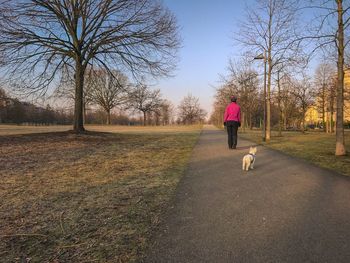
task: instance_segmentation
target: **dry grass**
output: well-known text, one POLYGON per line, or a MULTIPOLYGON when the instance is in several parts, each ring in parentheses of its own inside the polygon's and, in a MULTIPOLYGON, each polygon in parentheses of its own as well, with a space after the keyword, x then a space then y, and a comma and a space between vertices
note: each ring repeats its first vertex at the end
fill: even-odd
MULTIPOLYGON (((158 132, 192 132, 194 126, 184 126, 180 125, 176 126, 156 126, 158 127, 150 126, 131 126, 109 125, 85 125, 85 128, 90 131, 106 132, 129 133, 153 133, 154 131, 158 132)), ((72 130, 72 125, 60 125, 38 126, 12 125, 0 124, 0 136, 29 134, 38 133, 59 132, 72 130)))
MULTIPOLYGON (((122 262, 136 261, 142 257, 152 230, 158 225, 160 216, 169 201, 184 170, 194 145, 199 135, 200 127, 186 127, 133 129, 124 128, 122 133, 107 133, 89 132, 84 135, 76 135, 65 132, 24 135, 0 136, 0 174, 2 182, 0 186, 0 257, 2 262, 122 262)), ((107 131, 106 126, 97 129, 107 131)), ((120 131, 114 126, 114 132, 120 131)))
MULTIPOLYGON (((334 156, 335 150, 335 135, 328 134, 321 132, 308 132, 304 133, 298 132, 284 132, 282 137, 278 137, 276 132, 272 133, 271 143, 267 144, 263 143, 261 139, 261 131, 248 131, 245 133, 240 133, 241 137, 251 140, 257 143, 261 143, 267 146, 281 151, 293 156, 301 158, 322 167, 331 169, 345 175, 350 176, 350 155, 338 157, 334 156)), ((345 142, 348 153, 350 150, 350 132, 346 131, 345 134, 345 142)))
POLYGON ((159 132, 168 133, 180 132, 182 133, 193 132, 193 128, 197 126, 184 125, 166 126, 160 126, 156 127, 152 126, 128 126, 106 125, 86 125, 86 128, 89 130, 101 132, 113 132, 133 134, 138 133, 152 133, 155 131, 159 132))
POLYGON ((12 125, 0 124, 0 136, 15 135, 25 134, 40 133, 54 132, 67 131, 73 128, 69 125, 62 125, 42 126, 34 126, 16 125, 12 125))

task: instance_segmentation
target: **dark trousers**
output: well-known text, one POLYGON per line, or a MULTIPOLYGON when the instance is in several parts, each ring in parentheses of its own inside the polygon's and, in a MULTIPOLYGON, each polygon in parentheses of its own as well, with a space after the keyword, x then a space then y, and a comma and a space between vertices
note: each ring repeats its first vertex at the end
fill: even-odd
POLYGON ((228 136, 228 144, 229 148, 231 148, 236 147, 237 143, 237 132, 239 125, 239 123, 235 121, 228 121, 227 120, 226 125, 228 136))

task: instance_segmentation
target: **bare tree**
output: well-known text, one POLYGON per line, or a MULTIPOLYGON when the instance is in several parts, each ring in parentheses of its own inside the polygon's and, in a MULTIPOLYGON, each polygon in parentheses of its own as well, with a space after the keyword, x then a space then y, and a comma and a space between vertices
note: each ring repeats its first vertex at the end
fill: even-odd
POLYGON ((151 90, 147 85, 139 83, 129 94, 127 109, 128 108, 135 110, 140 111, 143 113, 143 125, 145 126, 147 123, 147 114, 150 113, 158 111, 161 106, 163 102, 160 91, 159 89, 155 90, 151 90))
POLYGON ((300 111, 300 127, 302 132, 306 131, 305 130, 305 119, 307 110, 309 107, 313 102, 313 96, 311 88, 311 84, 309 78, 304 74, 303 78, 300 80, 293 80, 292 84, 293 86, 291 92, 296 99, 297 105, 299 107, 300 111))
POLYGON ((176 52, 179 46, 176 20, 169 10, 163 7, 160 1, 152 0, 51 0, 20 0, 18 1, 0 1, 0 35, 0 52, 3 56, 6 63, 2 64, 8 70, 7 75, 11 80, 20 83, 29 90, 45 92, 59 77, 63 67, 70 67, 74 73, 75 91, 74 131, 79 132, 84 131, 83 120, 83 100, 85 73, 88 66, 98 66, 110 71, 126 68, 134 74, 151 74, 155 76, 168 75, 175 65, 176 61, 176 52))
POLYGON ((160 110, 161 124, 164 125, 168 125, 174 122, 175 113, 175 109, 173 104, 169 101, 167 100, 163 100, 159 110, 160 110))
POLYGON ((192 124, 204 121, 205 118, 207 114, 205 110, 200 107, 199 98, 196 97, 191 94, 189 94, 183 98, 178 107, 178 116, 181 123, 186 124, 192 124))
POLYGON ((226 107, 229 102, 229 98, 234 94, 234 91, 232 84, 225 81, 224 84, 217 88, 216 87, 216 92, 214 96, 215 99, 213 105, 213 111, 210 117, 210 122, 219 127, 223 125, 223 118, 225 110, 226 107))
MULTIPOLYGON (((344 51, 345 47, 344 30, 344 26, 348 25, 344 25, 344 14, 349 8, 343 9, 343 0, 336 0, 337 8, 338 20, 337 18, 338 25, 336 33, 337 36, 336 39, 338 55, 338 59, 337 64, 338 68, 337 77, 338 82, 337 85, 337 97, 336 126, 336 145, 335 154, 339 156, 345 155, 346 151, 344 137, 344 51)), ((345 23, 349 23, 349 19, 346 19, 345 23)))
POLYGON ((333 78, 331 81, 331 83, 328 90, 327 91, 327 97, 328 97, 326 106, 327 116, 327 124, 326 132, 331 133, 333 133, 336 128, 336 123, 334 119, 335 108, 337 96, 337 78, 333 78))
POLYGON ((261 103, 260 88, 258 84, 258 74, 252 67, 252 62, 245 59, 236 61, 230 60, 229 63, 227 76, 222 76, 223 85, 217 88, 216 89, 214 105, 214 110, 211 116, 211 121, 220 126, 223 122, 223 117, 226 106, 230 103, 230 98, 233 94, 238 97, 238 102, 241 107, 242 119, 242 127, 244 131, 246 127, 252 128, 255 125, 260 124, 260 114, 259 107, 261 103))
POLYGON ((282 101, 281 84, 281 73, 283 73, 283 67, 277 70, 277 95, 278 111, 279 115, 278 128, 278 136, 282 136, 283 117, 282 105, 282 101))
POLYGON ((233 95, 240 96, 238 93, 235 85, 233 85, 233 82, 226 79, 224 83, 220 86, 216 88, 215 99, 213 105, 213 111, 210 117, 210 121, 219 127, 223 125, 223 120, 225 109, 228 104, 230 101, 230 97, 233 95))
MULTIPOLYGON (((345 51, 350 41, 349 35, 350 15, 349 17, 350 4, 348 1, 338 0, 310 0, 306 7, 307 8, 312 8, 316 14, 309 23, 312 25, 310 31, 299 39, 306 40, 314 40, 315 46, 312 51, 320 48, 329 52, 336 53, 337 71, 336 100, 336 140, 335 155, 339 156, 346 155, 346 151, 344 137, 344 67, 345 51)), ((331 58, 334 56, 327 56, 331 58)))
POLYGON ((104 70, 93 70, 88 79, 87 80, 89 88, 89 92, 88 96, 91 100, 93 102, 100 106, 107 114, 106 124, 111 124, 111 110, 116 107, 127 103, 128 97, 128 90, 129 86, 127 78, 125 75, 119 72, 113 72, 113 74, 108 71, 104 70))
MULTIPOLYGON (((331 64, 325 62, 320 64, 317 68, 315 74, 315 95, 317 110, 321 114, 323 130, 326 132, 328 132, 329 121, 327 117, 327 124, 326 122, 326 118, 329 110, 333 112, 334 91, 333 90, 335 75, 335 71, 331 64)), ((333 113, 330 114, 333 115, 333 113)))
MULTIPOLYGON (((291 86, 292 82, 291 80, 293 76, 304 75, 302 74, 305 69, 306 65, 306 61, 301 57, 296 57, 290 61, 282 62, 275 67, 275 77, 276 75, 275 81, 277 88, 277 94, 276 96, 278 112, 278 136, 282 136, 283 124, 283 107, 282 103, 283 99, 288 105, 288 99, 290 99, 290 92, 286 92, 286 90, 282 91, 282 79, 284 82, 284 89, 287 86, 291 86), (285 94, 288 98, 282 98, 285 94), (290 82, 288 85, 285 81, 290 82)), ((299 53, 295 55, 300 55, 299 53)))
POLYGON ((244 132, 246 127, 252 128, 252 119, 253 113, 257 108, 259 96, 258 74, 252 67, 251 62, 245 61, 247 60, 243 60, 235 64, 233 61, 230 61, 229 66, 229 73, 230 73, 228 81, 230 82, 228 86, 230 86, 234 89, 229 92, 235 91, 230 96, 226 96, 228 100, 232 95, 236 95, 238 97, 241 108, 242 118, 242 127, 244 132))
POLYGON ((280 64, 284 65, 292 61, 297 57, 296 55, 301 51, 298 43, 293 41, 297 30, 298 0, 256 0, 254 4, 250 5, 246 12, 246 20, 241 24, 237 39, 241 43, 254 55, 263 52, 268 65, 267 74, 267 82, 266 129, 266 141, 269 142, 271 135, 271 95, 272 75, 276 66, 280 64))

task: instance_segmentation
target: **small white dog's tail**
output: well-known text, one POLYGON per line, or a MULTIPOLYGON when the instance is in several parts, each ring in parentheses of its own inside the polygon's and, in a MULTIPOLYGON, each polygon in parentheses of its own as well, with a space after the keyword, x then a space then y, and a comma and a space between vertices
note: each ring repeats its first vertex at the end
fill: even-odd
POLYGON ((249 157, 250 156, 244 156, 243 158, 242 165, 242 169, 246 171, 248 171, 250 167, 250 163, 251 161, 249 157))

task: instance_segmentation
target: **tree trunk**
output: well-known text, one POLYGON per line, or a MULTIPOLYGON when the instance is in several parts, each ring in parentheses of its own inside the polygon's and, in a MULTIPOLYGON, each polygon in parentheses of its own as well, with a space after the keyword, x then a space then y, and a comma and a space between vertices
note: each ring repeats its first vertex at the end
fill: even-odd
POLYGON ((266 103, 266 98, 267 80, 267 62, 266 51, 264 48, 264 83, 263 100, 263 131, 262 140, 265 141, 266 141, 266 103))
POLYGON ((106 124, 109 125, 111 124, 111 114, 109 109, 107 110, 106 111, 107 117, 106 124))
POLYGON ((326 101, 325 92, 325 86, 323 83, 322 88, 322 119, 323 131, 326 132, 326 129, 325 125, 326 127, 325 118, 325 99, 326 101))
POLYGON ((304 133, 305 133, 305 120, 306 110, 303 108, 302 118, 301 123, 301 132, 304 133))
POLYGON ((325 124, 326 128, 326 133, 329 133, 329 125, 330 121, 329 123, 330 116, 329 118, 329 113, 328 112, 326 113, 327 119, 327 120, 325 124))
POLYGON ((329 132, 332 133, 335 131, 335 127, 333 126, 335 126, 334 113, 334 100, 335 98, 333 92, 332 93, 330 101, 330 110, 329 127, 329 132))
POLYGON ((75 76, 75 100, 74 121, 74 126, 73 128, 74 132, 79 133, 85 131, 83 123, 83 97, 84 77, 84 68, 81 62, 78 58, 76 61, 75 76))
POLYGON ((83 99, 83 123, 86 124, 86 104, 84 98, 83 99))
POLYGON ((243 132, 245 132, 246 121, 245 120, 245 112, 242 111, 241 121, 243 132))
POLYGON ((270 7, 269 19, 268 26, 268 36, 267 57, 268 68, 267 81, 267 88, 266 115, 266 142, 269 142, 271 137, 271 86, 272 64, 272 45, 273 47, 272 38, 272 19, 273 15, 271 9, 273 7, 270 7))
POLYGON ((343 13, 343 9, 342 0, 336 0, 338 8, 337 7, 338 15, 338 33, 337 37, 338 47, 338 76, 337 95, 336 125, 336 143, 335 156, 341 156, 346 154, 344 139, 343 117, 344 95, 344 34, 343 13))
POLYGON ((252 125, 253 121, 252 123, 252 113, 250 113, 249 116, 249 129, 252 130, 253 126, 252 125))
MULTIPOLYGON (((267 62, 268 66, 267 79, 266 106, 266 142, 269 142, 271 138, 271 80, 272 70, 272 66, 271 49, 272 43, 270 43, 269 46, 269 48, 267 54, 267 62)), ((271 42, 271 36, 268 41, 271 42)))
POLYGON ((279 117, 278 134, 278 136, 282 136, 282 124, 283 126, 282 121, 283 123, 282 116, 281 99, 280 82, 280 73, 278 70, 277 86, 278 84, 278 103, 279 117))
POLYGON ((143 118, 143 126, 146 126, 146 118, 147 120, 146 115, 146 111, 144 111, 143 114, 144 115, 143 118))
POLYGON ((267 91, 267 96, 266 115, 266 142, 269 142, 271 137, 271 83, 272 67, 271 50, 269 50, 268 55, 268 72, 267 91))
POLYGON ((330 133, 334 133, 334 127, 335 129, 334 124, 334 120, 333 116, 334 116, 333 106, 330 113, 330 120, 329 129, 330 133))

